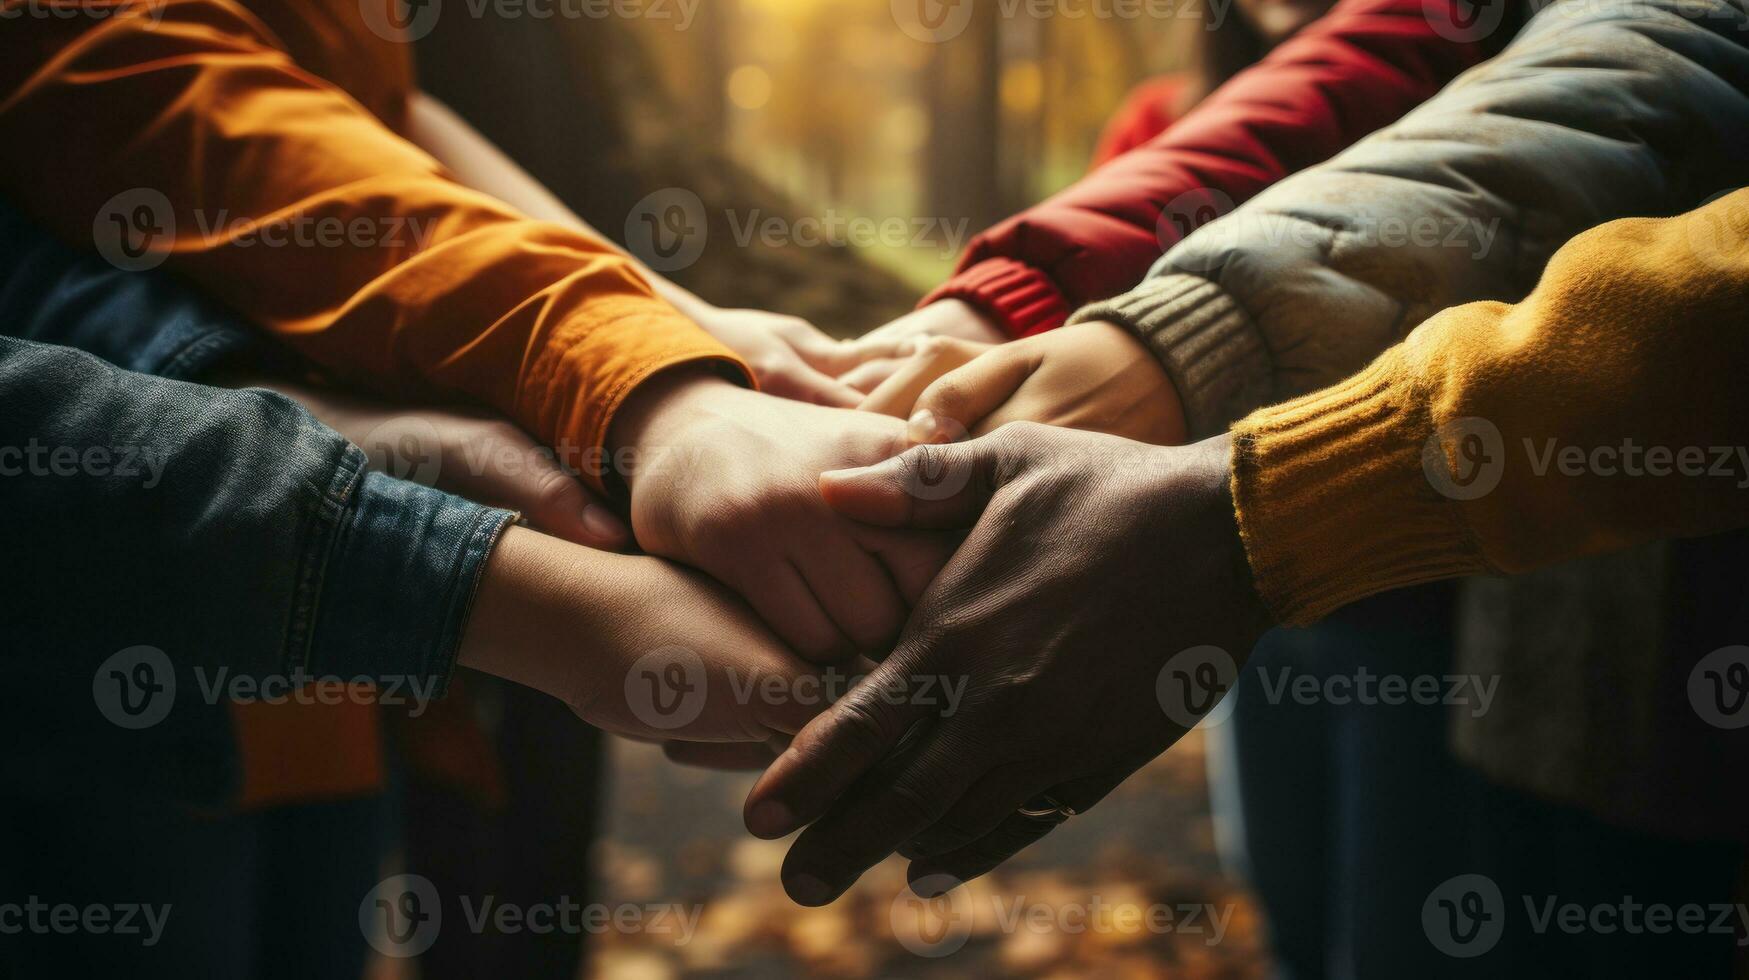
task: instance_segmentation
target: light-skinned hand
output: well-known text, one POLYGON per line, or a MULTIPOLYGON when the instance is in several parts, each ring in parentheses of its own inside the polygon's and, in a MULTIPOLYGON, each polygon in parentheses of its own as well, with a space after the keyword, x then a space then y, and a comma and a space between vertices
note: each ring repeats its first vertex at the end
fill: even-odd
POLYGON ((1158 445, 1179 444, 1187 437, 1181 401, 1167 374, 1144 345, 1125 329, 1110 323, 1089 321, 991 348, 960 341, 930 342, 863 403, 862 408, 904 418, 926 412, 947 425, 952 435, 984 435, 1014 421, 1029 421, 1112 434, 1158 445))
MULTIPOLYGON (((864 343, 919 343, 931 337, 947 338, 981 344, 1001 344, 1010 339, 996 324, 974 307, 960 300, 949 299, 935 302, 896 319, 864 335, 864 343)), ((908 362, 908 354, 869 359, 842 374, 839 380, 863 393, 871 393, 908 362)))
POLYGON ((566 702, 582 719, 608 732, 640 738, 743 743, 763 750, 766 741, 795 732, 824 705, 801 680, 813 677, 815 668, 790 652, 739 599, 703 575, 655 557, 622 555, 584 548, 521 527, 508 528, 488 559, 460 647, 458 663, 543 691, 566 702))
POLYGON ((710 574, 744 598, 795 651, 816 662, 841 662, 858 653, 885 653, 911 607, 953 550, 950 538, 930 532, 870 527, 835 514, 821 497, 817 476, 823 471, 878 462, 908 447, 905 424, 887 417, 784 400, 742 388, 703 372, 683 368, 652 379, 638 388, 617 415, 610 441, 617 451, 631 449, 637 464, 625 476, 631 492, 631 519, 637 542, 648 552, 677 560, 710 574))
POLYGON ((832 407, 853 408, 861 401, 862 392, 837 378, 865 363, 905 358, 914 348, 914 341, 904 337, 869 337, 845 341, 834 339, 803 318, 759 310, 718 308, 700 303, 681 308, 706 330, 745 360, 753 372, 762 391, 775 396, 832 407))

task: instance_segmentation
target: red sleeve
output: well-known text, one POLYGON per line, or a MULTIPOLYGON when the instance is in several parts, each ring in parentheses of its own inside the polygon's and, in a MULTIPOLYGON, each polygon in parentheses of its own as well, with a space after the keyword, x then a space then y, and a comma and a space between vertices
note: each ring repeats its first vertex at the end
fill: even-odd
POLYGON ((1135 87, 1104 126, 1092 157, 1092 166, 1097 167, 1158 137, 1177 120, 1176 106, 1187 83, 1183 75, 1169 75, 1150 79, 1135 87))
POLYGON ((1465 23, 1467 0, 1341 0, 1333 10, 1224 85, 1160 136, 1112 160, 1066 190, 979 235, 968 248, 954 277, 925 298, 924 303, 950 298, 965 300, 996 319, 1010 335, 1021 337, 1060 327, 1074 308, 1133 288, 1156 260, 1190 228, 1232 208, 1292 172, 1323 161, 1369 133, 1391 123, 1486 56, 1482 41, 1450 39, 1453 23, 1465 23))

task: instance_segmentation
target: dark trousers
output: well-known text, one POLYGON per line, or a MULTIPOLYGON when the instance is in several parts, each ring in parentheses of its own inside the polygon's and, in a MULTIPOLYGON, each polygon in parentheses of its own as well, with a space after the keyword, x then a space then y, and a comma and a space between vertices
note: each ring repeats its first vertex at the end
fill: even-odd
POLYGON ((1742 923, 1734 934, 1569 930, 1544 915, 1549 907, 1647 905, 1729 907, 1743 854, 1736 843, 1679 841, 1612 827, 1586 813, 1492 784, 1453 758, 1447 743, 1448 712, 1470 710, 1465 704, 1333 704, 1328 697, 1295 698, 1283 679, 1311 675, 1321 691, 1347 692, 1347 680, 1328 687, 1330 677, 1354 678, 1360 674, 1445 677, 1452 672, 1452 592, 1445 586, 1411 590, 1355 604, 1314 629, 1270 633, 1240 678, 1231 725, 1246 869, 1269 920, 1280 974, 1290 979, 1428 977, 1727 977, 1742 923), (1438 929, 1452 927, 1437 889, 1463 875, 1482 875, 1500 891, 1479 909, 1501 917, 1501 932, 1452 954, 1433 941, 1438 929))
POLYGON ((148 905, 167 910, 154 943, 143 913, 130 916, 136 934, 57 929, 50 910, 29 919, 0 923, 0 975, 13 980, 84 977, 184 980, 197 977, 301 980, 361 977, 368 949, 358 921, 358 903, 381 876, 380 867, 390 830, 383 797, 282 807, 210 819, 174 807, 106 797, 50 802, 10 801, 0 808, 0 905, 38 903, 45 907, 106 908, 107 930, 121 925, 126 905, 148 905))

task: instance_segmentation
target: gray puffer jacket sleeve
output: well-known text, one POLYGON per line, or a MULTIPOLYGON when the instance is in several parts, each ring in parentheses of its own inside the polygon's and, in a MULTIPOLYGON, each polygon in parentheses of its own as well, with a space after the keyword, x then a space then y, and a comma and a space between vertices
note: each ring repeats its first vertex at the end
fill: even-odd
POLYGON ((1257 407, 1327 385, 1354 372, 1437 310, 1473 300, 1519 300, 1532 288, 1549 257, 1570 237, 1600 223, 1625 216, 1672 216, 1749 179, 1749 0, 1563 0, 1540 12, 1499 57, 1463 75, 1427 104, 1324 164, 1287 178, 1232 213, 1198 229, 1166 254, 1142 284, 1130 293, 1083 309, 1072 321, 1113 320, 1134 329, 1158 356, 1182 397, 1193 436, 1212 435, 1257 407))

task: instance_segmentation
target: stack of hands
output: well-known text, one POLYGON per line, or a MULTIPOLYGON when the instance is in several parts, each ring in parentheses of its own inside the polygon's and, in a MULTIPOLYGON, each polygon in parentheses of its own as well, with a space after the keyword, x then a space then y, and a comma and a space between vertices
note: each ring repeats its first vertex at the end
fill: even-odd
MULTIPOLYGON (((893 851, 912 857, 912 883, 932 893, 986 872, 1074 813, 1083 812, 1182 735, 1189 720, 1162 710, 1160 684, 1204 682, 1163 674, 1168 659, 1188 646, 1217 645, 1241 660, 1265 625, 1233 519, 1225 439, 1174 449, 1186 433, 1174 390, 1155 360, 1121 327, 1093 322, 1010 343, 967 305, 945 300, 852 341, 833 341, 803 320, 752 311, 688 311, 755 366, 763 392, 747 390, 700 369, 673 370, 638 387, 617 417, 606 456, 627 503, 615 509, 508 421, 448 411, 419 412, 419 464, 446 491, 520 511, 533 528, 511 527, 492 555, 463 641, 460 662, 562 697, 588 722, 620 735, 666 742, 669 756, 686 763, 766 770, 746 802, 746 824, 756 836, 776 838, 804 828, 784 867, 784 887, 801 904, 826 904, 893 851)), ((326 391, 272 382, 380 460, 406 455, 407 414, 326 391)))

